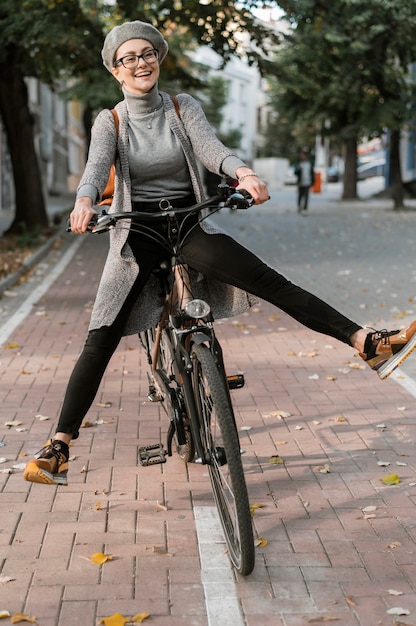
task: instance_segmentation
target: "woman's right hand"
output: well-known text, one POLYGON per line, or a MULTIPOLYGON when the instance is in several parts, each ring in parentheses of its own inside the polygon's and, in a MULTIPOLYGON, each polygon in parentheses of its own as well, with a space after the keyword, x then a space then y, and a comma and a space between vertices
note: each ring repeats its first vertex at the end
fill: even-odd
POLYGON ((87 232, 87 228, 96 212, 93 208, 92 200, 88 197, 81 197, 76 200, 73 210, 70 215, 70 219, 71 231, 77 234, 83 234, 87 232))

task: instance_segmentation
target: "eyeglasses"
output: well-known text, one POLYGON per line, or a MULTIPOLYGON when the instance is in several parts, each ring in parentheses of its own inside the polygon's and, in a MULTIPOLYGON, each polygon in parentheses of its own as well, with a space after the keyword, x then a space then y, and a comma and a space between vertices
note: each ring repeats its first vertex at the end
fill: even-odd
POLYGON ((139 64, 141 58, 147 63, 151 64, 157 61, 159 57, 159 53, 157 49, 153 49, 147 51, 140 55, 133 54, 127 55, 119 59, 114 62, 114 67, 117 67, 120 63, 127 69, 135 69, 139 64))

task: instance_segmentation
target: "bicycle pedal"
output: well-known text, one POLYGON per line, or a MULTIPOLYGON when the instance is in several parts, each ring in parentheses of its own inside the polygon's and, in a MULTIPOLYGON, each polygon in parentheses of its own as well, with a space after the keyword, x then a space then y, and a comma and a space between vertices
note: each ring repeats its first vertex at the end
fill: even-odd
POLYGON ((245 384, 244 374, 237 374, 235 375, 231 375, 226 377, 229 389, 237 389, 242 388, 245 384))
POLYGON ((151 385, 150 387, 149 385, 149 389, 147 397, 150 402, 161 402, 163 399, 162 395, 158 392, 155 386, 151 385))
POLYGON ((162 443, 139 447, 138 451, 139 453, 139 461, 142 466, 149 466, 149 465, 165 463, 166 461, 166 455, 167 453, 164 449, 162 443))

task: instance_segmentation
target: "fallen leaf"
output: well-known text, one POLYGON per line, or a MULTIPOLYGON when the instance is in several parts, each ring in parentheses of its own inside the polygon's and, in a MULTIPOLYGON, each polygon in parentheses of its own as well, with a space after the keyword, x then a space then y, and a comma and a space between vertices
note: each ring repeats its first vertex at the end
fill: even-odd
POLYGON ((97 403, 97 406, 101 408, 108 408, 112 406, 113 404, 112 402, 108 401, 103 403, 101 402, 97 403))
POLYGON ((310 376, 309 375, 308 379, 313 380, 319 380, 319 376, 318 374, 314 374, 310 376))
POLYGON ((267 414, 274 417, 278 417, 279 419, 283 419, 287 418, 291 416, 291 413, 281 410, 275 410, 277 411, 272 411, 267 414))
POLYGON ((11 616, 10 615, 9 611, 5 610, 4 611, 0 611, 0 619, 6 618, 11 616))
POLYGON ((329 376, 326 376, 326 380, 331 381, 335 381, 337 380, 335 376, 331 375, 327 375, 329 376))
POLYGON ((80 471, 80 473, 87 473, 87 469, 86 466, 83 466, 80 471))
POLYGON ((329 464, 326 464, 322 466, 319 466, 315 469, 321 473, 328 474, 326 473, 331 473, 331 470, 329 464))
POLYGON ((382 467, 386 467, 390 465, 390 462, 384 461, 380 461, 376 463, 378 464, 377 465, 382 467))
POLYGON ((345 599, 348 605, 355 608, 356 604, 352 598, 350 597, 352 596, 346 596, 345 599))
POLYGON ((43 415, 39 414, 38 413, 35 417, 40 421, 46 421, 50 419, 50 417, 48 416, 43 415))
POLYGON ((389 615, 410 615, 410 611, 406 609, 399 607, 394 607, 386 611, 389 615))
POLYGON ((9 428, 16 427, 22 424, 21 423, 20 421, 8 421, 4 423, 5 426, 9 428))
POLYGON ((304 429, 303 426, 297 425, 296 427, 295 425, 295 430, 299 431, 304 429))
POLYGON ((286 445, 287 443, 287 441, 276 441, 276 443, 275 441, 276 445, 286 445))
POLYGON ((100 502, 96 502, 95 505, 95 507, 97 511, 100 510, 101 510, 101 504, 100 502))
POLYGON ((141 623, 150 616, 150 614, 146 612, 141 612, 143 613, 136 614, 136 615, 132 617, 132 621, 137 623, 141 623))
POLYGON ((252 429, 252 427, 250 426, 242 426, 241 429, 243 431, 248 431, 252 429))
POLYGON ((82 422, 81 427, 82 428, 89 428, 94 426, 94 423, 87 420, 86 420, 82 422))
POLYGON ((272 455, 269 459, 269 464, 284 464, 284 460, 278 455, 272 455))
POLYGON ((399 477, 396 473, 392 473, 392 474, 384 476, 382 479, 380 479, 383 484, 388 485, 395 485, 400 483, 401 481, 399 477))
POLYGON ((401 547, 402 543, 398 541, 394 541, 387 544, 387 546, 388 548, 393 549, 397 547, 401 547))
POLYGON ((149 549, 151 549, 153 553, 161 555, 164 555, 172 557, 173 555, 173 554, 168 552, 164 547, 160 546, 153 546, 150 548, 146 548, 146 550, 149 549))
POLYGON ((260 536, 256 538, 254 542, 255 547, 265 547, 267 544, 268 543, 267 540, 265 540, 260 536))
POLYGON ((12 343, 4 345, 4 349, 15 349, 19 347, 19 344, 15 342, 12 342, 12 343))
POLYGON ((397 596, 403 595, 403 592, 394 590, 395 589, 389 589, 388 592, 390 595, 397 596))
POLYGON ((101 565, 108 561, 113 559, 112 555, 106 555, 101 552, 97 552, 99 553, 95 553, 88 558, 92 563, 96 564, 101 565))
POLYGON ((255 503, 251 505, 250 506, 250 511, 251 515, 253 515, 255 510, 258 509, 265 507, 264 506, 264 505, 259 503, 255 503))
POLYGON ((37 623, 37 621, 35 617, 31 617, 25 614, 21 613, 14 613, 11 618, 11 623, 14 624, 22 622, 37 623))
POLYGON ((99 625, 103 624, 105 626, 123 626, 130 621, 129 618, 124 617, 121 613, 116 613, 111 616, 107 617, 105 617, 98 622, 99 625))
POLYGON ((387 428, 385 427, 387 426, 383 423, 376 425, 376 428, 383 429, 387 428))
POLYGON ((1 459, 0 457, 0 464, 7 462, 7 459, 2 457, 1 459))
POLYGON ((0 584, 2 584, 16 580, 15 579, 15 578, 8 576, 0 576, 0 584))
POLYGON ((363 512, 368 513, 373 512, 377 510, 377 506, 368 506, 361 509, 363 512))

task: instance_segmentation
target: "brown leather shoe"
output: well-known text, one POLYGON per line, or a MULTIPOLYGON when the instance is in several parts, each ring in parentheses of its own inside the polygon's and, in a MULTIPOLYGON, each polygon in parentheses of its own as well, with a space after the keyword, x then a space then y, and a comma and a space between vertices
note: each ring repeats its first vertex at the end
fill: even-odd
POLYGON ((359 354, 372 369, 376 370, 381 379, 387 378, 413 351, 416 347, 416 321, 413 321, 408 327, 402 330, 389 331, 385 330, 377 331, 368 334, 365 347, 365 352, 359 354))
POLYGON ((68 467, 69 449, 67 444, 59 440, 51 440, 35 455, 35 459, 28 462, 23 474, 24 479, 31 482, 35 482, 45 484, 64 485, 68 485, 67 476, 68 467))

